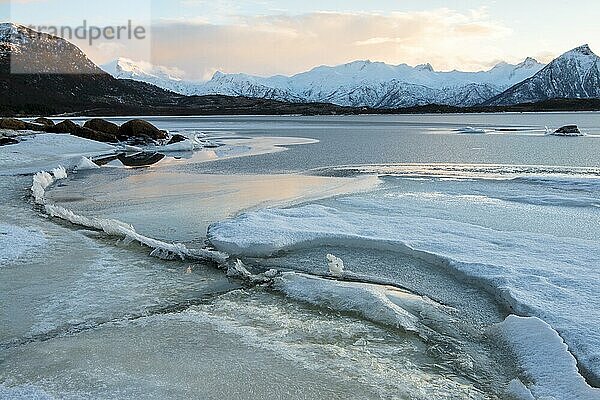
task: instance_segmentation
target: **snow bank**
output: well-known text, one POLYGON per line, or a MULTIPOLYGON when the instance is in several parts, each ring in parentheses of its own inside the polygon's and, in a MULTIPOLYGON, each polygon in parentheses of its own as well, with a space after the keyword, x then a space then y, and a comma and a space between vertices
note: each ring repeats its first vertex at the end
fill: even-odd
POLYGON ((600 300, 597 294, 600 283, 600 242, 572 238, 513 231, 500 231, 460 222, 415 215, 398 211, 395 198, 386 203, 384 199, 355 196, 337 200, 338 208, 310 205, 289 209, 268 209, 243 214, 234 219, 211 225, 207 236, 216 249, 238 256, 268 256, 278 252, 317 246, 346 246, 402 252, 448 268, 494 294, 499 300, 520 314, 536 316, 550 323, 565 339, 580 362, 596 376, 600 377, 600 300))
POLYGON ((491 330, 513 349, 523 371, 525 383, 519 382, 511 382, 508 389, 509 393, 520 399, 575 400, 600 399, 600 389, 591 388, 579 373, 576 360, 569 352, 567 346, 559 335, 548 324, 537 318, 523 318, 512 315, 491 330))
POLYGON ((22 255, 31 251, 42 248, 47 242, 43 233, 39 231, 11 225, 0 224, 0 266, 8 265, 16 260, 22 255))

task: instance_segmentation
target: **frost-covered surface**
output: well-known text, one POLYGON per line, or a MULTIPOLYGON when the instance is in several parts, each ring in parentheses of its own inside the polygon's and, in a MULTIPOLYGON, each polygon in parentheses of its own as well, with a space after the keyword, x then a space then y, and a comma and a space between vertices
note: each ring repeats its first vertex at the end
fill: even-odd
POLYGON ((544 66, 530 57, 518 65, 500 63, 489 71, 473 72, 463 72, 459 71, 437 72, 429 64, 412 67, 405 64, 390 65, 379 62, 359 61, 333 67, 323 66, 290 77, 276 76, 265 78, 243 74, 225 74, 218 71, 209 82, 184 81, 177 77, 173 77, 165 67, 153 66, 145 62, 135 63, 130 60, 120 59, 104 66, 104 70, 116 77, 144 81, 182 94, 191 95, 217 94, 263 98, 296 102, 328 102, 341 105, 379 107, 383 108, 419 105, 435 103, 467 106, 482 103, 515 84, 532 76, 544 66))
POLYGON ((41 134, 23 137, 20 143, 15 145, 0 147, 0 175, 31 174, 43 170, 48 170, 60 164, 67 168, 73 167, 78 164, 82 156, 96 156, 113 153, 117 147, 102 143, 65 134, 41 134))
POLYGON ((571 354, 560 336, 546 323, 536 317, 524 318, 512 315, 492 330, 513 349, 522 369, 525 382, 512 382, 509 388, 509 392, 518 399, 526 400, 530 399, 581 400, 589 400, 600 399, 600 389, 591 388, 579 373, 576 360, 571 354))
POLYGON ((551 324, 565 339, 581 363, 595 375, 600 377, 600 334, 597 329, 600 319, 600 301, 597 294, 600 277, 600 243, 595 241, 516 231, 502 231, 467 223, 405 213, 398 209, 398 198, 365 199, 351 197, 336 203, 340 206, 336 208, 319 205, 308 205, 291 209, 272 209, 246 213, 234 219, 215 224, 209 229, 209 239, 218 249, 235 255, 266 256, 277 252, 319 245, 336 245, 405 252, 448 267, 461 275, 469 277, 491 291, 504 303, 520 314, 537 316, 551 324))
POLYGON ((44 390, 32 385, 7 386, 3 384, 0 384, 0 399, 13 400, 11 399, 28 400, 51 400, 54 398, 47 394, 44 390))
POLYGON ((556 59, 532 77, 506 91, 490 101, 491 105, 502 105, 540 101, 555 98, 600 98, 600 57, 593 53, 588 45, 583 45, 565 53, 556 59))
POLYGON ((47 242, 44 234, 40 231, 12 225, 0 224, 0 267, 14 263, 21 256, 35 250, 42 248, 47 242))

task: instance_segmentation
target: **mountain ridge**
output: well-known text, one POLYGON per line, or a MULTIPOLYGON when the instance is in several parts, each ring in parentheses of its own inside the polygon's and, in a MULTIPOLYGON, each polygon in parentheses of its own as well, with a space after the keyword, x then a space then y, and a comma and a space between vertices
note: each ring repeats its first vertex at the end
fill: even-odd
POLYGON ((435 71, 431 64, 422 64, 412 67, 406 64, 393 65, 367 60, 358 60, 335 66, 322 65, 291 76, 276 75, 271 77, 261 77, 241 73, 227 74, 217 71, 208 82, 163 80, 150 72, 147 76, 135 74, 136 63, 126 59, 111 62, 122 67, 117 75, 114 66, 106 65, 101 68, 114 75, 149 82, 176 92, 188 95, 206 95, 217 94, 260 98, 294 102, 327 102, 342 106, 384 108, 393 108, 435 104, 462 106, 472 106, 483 102, 500 93, 514 84, 527 78, 543 68, 544 65, 529 57, 519 64, 499 63, 489 70, 473 72, 453 71, 443 72, 435 71))
POLYGON ((533 76, 501 93, 488 101, 485 105, 500 106, 522 103, 536 102, 559 98, 590 99, 600 98, 600 59, 586 43, 562 54, 533 76))

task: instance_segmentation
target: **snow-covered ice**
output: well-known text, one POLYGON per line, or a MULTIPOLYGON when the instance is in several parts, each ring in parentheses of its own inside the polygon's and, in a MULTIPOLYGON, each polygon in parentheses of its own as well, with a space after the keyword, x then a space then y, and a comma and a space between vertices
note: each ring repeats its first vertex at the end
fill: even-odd
POLYGON ((21 143, 10 146, 0 147, 0 175, 29 174, 51 169, 59 165, 69 168, 74 167, 80 160, 82 156, 96 156, 115 153, 116 148, 114 146, 65 134, 39 134, 23 137, 21 143))
POLYGON ((512 315, 491 330, 496 334, 513 349, 527 382, 511 382, 508 392, 520 400, 536 399, 575 400, 589 400, 600 399, 600 389, 590 387, 579 373, 576 361, 559 335, 548 324, 537 318, 533 317, 525 318, 512 315))
POLYGON ((47 241, 43 232, 34 229, 30 229, 18 226, 4 224, 0 223, 0 267, 14 263, 17 259, 23 255, 43 248, 47 241))
POLYGON ((368 249, 389 250, 412 255, 449 268, 461 276, 465 276, 491 292, 503 303, 519 314, 536 316, 551 324, 565 339, 580 362, 594 374, 600 377, 600 334, 597 329, 600 319, 600 304, 597 292, 600 281, 600 243, 595 241, 516 231, 503 231, 466 223, 404 213, 397 208, 396 200, 380 201, 349 197, 337 202, 338 208, 319 205, 308 205, 290 209, 269 209, 246 213, 234 219, 214 224, 209 231, 209 240, 221 251, 240 256, 267 256, 280 252, 316 246, 348 246, 368 249))
POLYGON ((421 318, 434 316, 440 320, 449 318, 442 311, 442 306, 426 298, 388 286, 359 282, 349 282, 327 279, 315 276, 292 272, 286 272, 274 279, 274 288, 282 292, 290 298, 340 312, 353 313, 360 315, 367 320, 411 332, 427 335, 429 330, 419 322, 421 318))

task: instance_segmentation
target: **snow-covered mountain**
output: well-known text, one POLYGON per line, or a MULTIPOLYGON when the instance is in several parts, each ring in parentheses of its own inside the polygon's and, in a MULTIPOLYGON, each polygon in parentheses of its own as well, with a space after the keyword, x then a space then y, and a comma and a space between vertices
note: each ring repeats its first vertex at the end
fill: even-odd
POLYGON ((474 72, 463 72, 459 71, 443 72, 435 71, 429 63, 413 67, 404 64, 390 65, 381 62, 357 61, 333 67, 323 66, 289 77, 280 75, 266 78, 243 74, 225 74, 218 71, 209 82, 201 83, 172 79, 160 73, 160 67, 144 66, 123 60, 102 67, 108 72, 119 78, 126 78, 145 81, 176 92, 188 95, 200 95, 217 94, 260 98, 296 102, 324 102, 347 106, 368 106, 378 108, 390 108, 432 104, 442 104, 464 106, 479 104, 492 98, 517 83, 529 78, 542 69, 543 65, 530 57, 521 63, 516 65, 501 63, 488 71, 474 72))
POLYGON ((35 31, 24 26, 12 23, 0 23, 0 60, 3 72, 11 71, 15 73, 72 74, 99 74, 103 73, 79 48, 67 41, 58 37, 35 31))
POLYGON ((582 99, 595 98, 600 98, 600 57, 593 53, 588 45, 583 45, 561 55, 532 77, 512 87, 489 101, 489 105, 506 105, 536 102, 557 98, 578 98, 582 99))
POLYGON ((488 71, 476 72, 437 72, 428 64, 413 67, 403 64, 394 66, 379 62, 358 61, 334 67, 322 66, 307 72, 290 77, 279 76, 264 78, 241 74, 230 75, 218 73, 203 86, 204 94, 222 94, 266 98, 289 101, 327 102, 347 106, 369 106, 379 108, 389 108, 431 104, 442 104, 468 106, 482 103, 511 86, 533 75, 544 66, 529 57, 523 63, 516 65, 501 63, 488 71))
POLYGON ((167 90, 184 95, 193 95, 200 91, 201 83, 188 81, 181 79, 181 72, 174 69, 161 66, 156 66, 148 62, 138 62, 125 58, 120 58, 111 62, 100 66, 104 71, 119 79, 130 79, 136 81, 149 83, 167 90))

